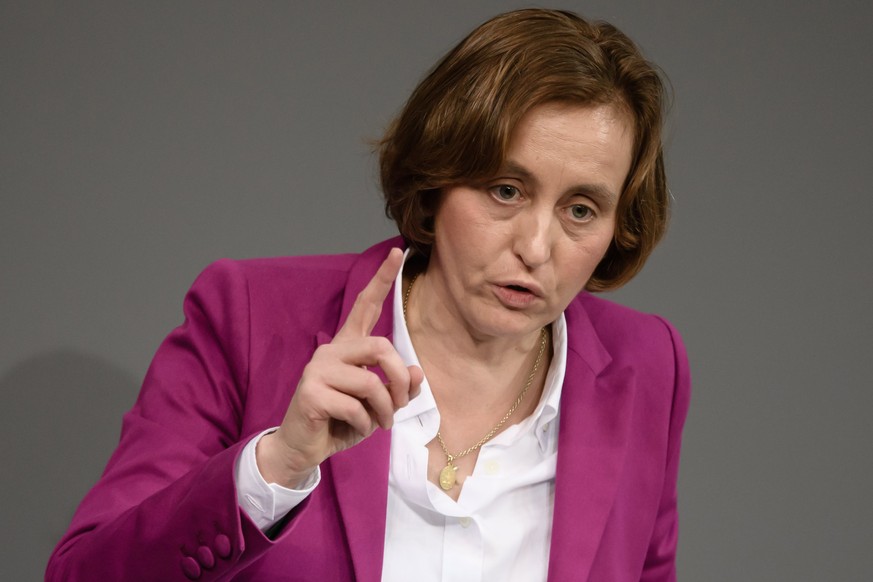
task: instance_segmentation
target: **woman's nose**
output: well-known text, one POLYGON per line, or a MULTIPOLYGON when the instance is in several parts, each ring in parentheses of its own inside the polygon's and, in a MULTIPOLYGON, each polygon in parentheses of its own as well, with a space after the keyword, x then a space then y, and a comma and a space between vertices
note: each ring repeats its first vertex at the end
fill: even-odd
POLYGON ((517 216, 517 223, 515 231, 514 250, 527 267, 533 269, 545 263, 550 259, 553 241, 553 218, 549 212, 538 212, 531 209, 517 216))

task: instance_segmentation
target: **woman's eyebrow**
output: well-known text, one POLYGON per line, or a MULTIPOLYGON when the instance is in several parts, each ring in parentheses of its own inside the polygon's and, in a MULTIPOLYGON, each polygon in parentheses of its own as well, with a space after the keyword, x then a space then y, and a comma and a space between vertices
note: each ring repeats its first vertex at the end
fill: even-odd
POLYGON ((512 160, 506 160, 501 166, 500 173, 507 173, 520 176, 522 178, 527 181, 533 182, 534 184, 539 183, 532 172, 520 164, 512 160))
MULTIPOLYGON (((571 186, 565 191, 569 194, 581 194, 596 199, 601 205, 612 208, 616 206, 619 198, 619 194, 615 192, 609 187, 603 184, 593 183, 595 184, 580 184, 571 186)), ((536 187, 540 185, 539 181, 535 174, 517 162, 512 160, 506 160, 501 166, 498 172, 499 175, 507 174, 518 177, 536 187)))

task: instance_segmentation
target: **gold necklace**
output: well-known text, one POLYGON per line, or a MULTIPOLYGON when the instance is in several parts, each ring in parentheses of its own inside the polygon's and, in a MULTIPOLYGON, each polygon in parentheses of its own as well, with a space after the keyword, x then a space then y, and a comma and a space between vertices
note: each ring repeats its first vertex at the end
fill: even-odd
MULTIPOLYGON (((458 468, 453 465, 453 461, 475 451, 496 435, 522 402, 532 383, 541 362, 547 343, 548 335, 547 326, 540 329, 540 344, 538 354, 524 386, 510 409, 492 429, 475 444, 460 452, 455 454, 450 453, 439 431, 437 433, 437 439, 447 459, 447 465, 440 471, 439 480, 441 488, 446 491, 452 489, 457 482, 456 475, 458 468)), ((403 310, 404 318, 407 318, 407 307, 412 288, 420 273, 412 278, 403 299, 403 310)))

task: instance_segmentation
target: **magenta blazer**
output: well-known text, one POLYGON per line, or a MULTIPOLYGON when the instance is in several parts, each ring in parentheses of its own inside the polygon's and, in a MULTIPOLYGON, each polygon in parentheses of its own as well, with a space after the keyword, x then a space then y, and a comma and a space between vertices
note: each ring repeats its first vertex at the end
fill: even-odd
MULTIPOLYGON (((292 581, 378 581, 381 576, 388 484, 390 432, 379 430, 360 444, 323 462, 321 485, 287 517, 271 538, 259 531, 237 505, 233 474, 237 454, 253 434, 280 423, 302 371, 318 344, 329 341, 391 247, 403 245, 399 238, 380 243, 362 254, 216 262, 195 281, 184 303, 185 322, 162 343, 151 365, 135 405, 124 417, 121 440, 100 480, 85 497, 50 559, 45 579, 58 582, 155 580, 292 581)), ((582 293, 567 307, 568 361, 561 401, 553 528, 548 575, 549 581, 674 581, 677 534, 676 488, 681 432, 689 401, 689 379, 685 351, 676 332, 667 322, 582 293)), ((373 333, 392 338, 391 293, 373 333)))

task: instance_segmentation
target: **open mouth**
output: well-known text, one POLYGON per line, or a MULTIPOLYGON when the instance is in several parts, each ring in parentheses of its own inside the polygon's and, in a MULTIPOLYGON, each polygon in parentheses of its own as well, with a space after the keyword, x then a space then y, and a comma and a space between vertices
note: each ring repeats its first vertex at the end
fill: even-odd
POLYGON ((539 294, 533 290, 522 285, 511 283, 513 284, 495 285, 495 291, 497 296, 503 304, 511 309, 522 309, 526 308, 539 298, 539 294))

